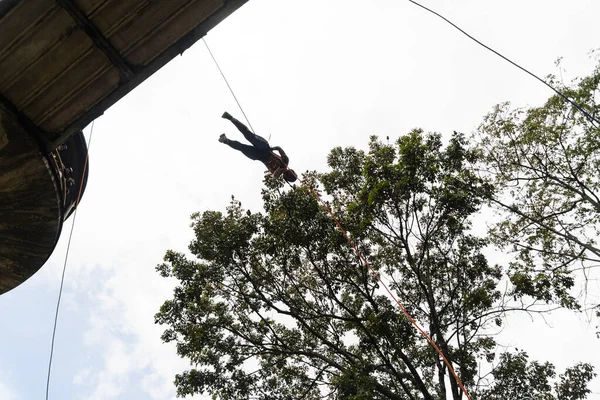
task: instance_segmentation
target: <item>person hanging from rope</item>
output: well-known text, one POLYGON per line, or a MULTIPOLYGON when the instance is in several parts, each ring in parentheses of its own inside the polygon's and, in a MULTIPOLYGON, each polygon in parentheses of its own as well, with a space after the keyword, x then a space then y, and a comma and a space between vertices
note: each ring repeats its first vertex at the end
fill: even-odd
POLYGON ((282 175, 287 182, 294 182, 297 178, 295 172, 287 167, 289 163, 289 158, 280 146, 271 147, 266 139, 253 133, 242 123, 227 112, 223 112, 222 118, 227 119, 233 123, 237 128, 252 145, 246 145, 234 140, 228 139, 224 133, 220 135, 219 142, 226 144, 236 150, 240 151, 247 157, 253 160, 262 161, 269 170, 265 172, 270 172, 276 179, 282 175), (280 155, 276 155, 273 151, 278 151, 280 155))

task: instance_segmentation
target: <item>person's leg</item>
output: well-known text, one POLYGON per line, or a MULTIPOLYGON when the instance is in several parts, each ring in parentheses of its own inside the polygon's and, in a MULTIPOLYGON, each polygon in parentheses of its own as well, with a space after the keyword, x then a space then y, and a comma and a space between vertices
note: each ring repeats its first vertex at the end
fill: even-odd
POLYGON ((252 146, 246 145, 234 140, 226 139, 222 142, 228 145, 232 148, 241 152, 247 157, 253 160, 259 160, 259 152, 252 146))
POLYGON ((269 144, 267 140, 255 134, 251 131, 241 122, 227 113, 223 113, 223 118, 229 119, 244 136, 252 145, 258 148, 270 148, 269 144))

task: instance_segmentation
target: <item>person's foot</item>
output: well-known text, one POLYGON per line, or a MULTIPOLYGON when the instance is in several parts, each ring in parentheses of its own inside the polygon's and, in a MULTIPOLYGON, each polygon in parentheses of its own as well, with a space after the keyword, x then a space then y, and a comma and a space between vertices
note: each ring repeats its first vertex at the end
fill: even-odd
POLYGON ((228 112, 224 112, 222 116, 222 118, 230 120, 232 117, 228 112))
POLYGON ((227 138, 225 134, 223 134, 225 133, 221 134, 219 138, 219 142, 224 143, 226 142, 227 138))

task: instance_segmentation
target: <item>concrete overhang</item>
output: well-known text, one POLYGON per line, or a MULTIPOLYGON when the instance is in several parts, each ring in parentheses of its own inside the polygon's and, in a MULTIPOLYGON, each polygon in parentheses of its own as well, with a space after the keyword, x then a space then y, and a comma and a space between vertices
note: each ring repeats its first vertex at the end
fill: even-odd
POLYGON ((111 106, 176 56, 182 53, 248 0, 0 0, 0 294, 10 290, 30 277, 43 265, 52 252, 60 235, 62 224, 74 207, 74 188, 85 187, 86 175, 82 170, 86 152, 81 130, 111 106), (68 144, 70 150, 57 150, 62 143, 68 144), (75 181, 69 181, 69 173, 75 181))

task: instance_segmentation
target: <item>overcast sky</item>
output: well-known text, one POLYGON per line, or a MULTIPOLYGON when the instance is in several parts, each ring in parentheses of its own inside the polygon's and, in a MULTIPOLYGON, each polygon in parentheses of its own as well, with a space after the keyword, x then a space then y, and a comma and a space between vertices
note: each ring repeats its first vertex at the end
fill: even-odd
MULTIPOLYGON (((160 342, 162 327, 154 325, 153 315, 170 295, 173 285, 154 271, 167 249, 186 251, 192 236, 189 217, 193 212, 225 208, 233 195, 254 212, 261 209, 260 192, 264 168, 216 141, 222 131, 236 139, 241 137, 221 115, 225 110, 242 119, 241 115, 201 41, 111 107, 96 122, 91 146, 89 183, 78 213, 69 260, 57 334, 50 394, 50 399, 175 399, 174 376, 188 365, 176 356, 174 347, 160 342)), ((416 127, 448 134, 454 130, 471 133, 494 104, 508 100, 517 106, 538 105, 552 93, 540 83, 480 47, 438 19, 404 0, 251 0, 207 35, 208 41, 257 132, 286 150, 296 171, 325 170, 328 151, 335 146, 367 147, 369 135, 390 136, 390 141, 416 127)), ((422 0, 481 40, 540 75, 557 72, 553 61, 562 56, 566 79, 590 73, 593 66, 587 52, 600 46, 599 0, 422 0)), ((50 260, 33 278, 0 298, 0 400, 40 399, 44 397, 52 325, 71 219, 64 225, 62 237, 50 260)), ((561 370, 577 361, 594 363, 600 373, 599 342, 584 317, 559 312, 544 322, 512 317, 500 340, 502 344, 527 350, 533 359, 552 361, 561 370)), ((600 383, 596 379, 590 399, 600 399, 600 383)))

